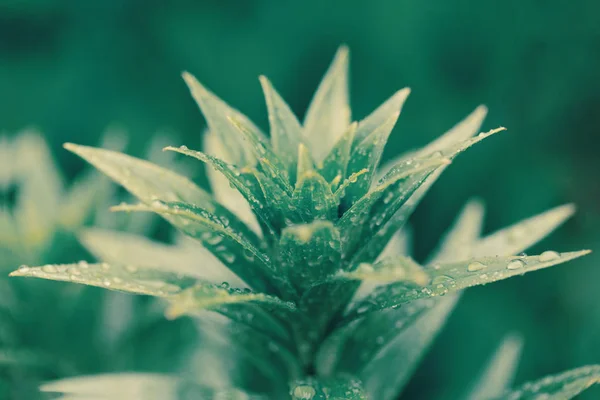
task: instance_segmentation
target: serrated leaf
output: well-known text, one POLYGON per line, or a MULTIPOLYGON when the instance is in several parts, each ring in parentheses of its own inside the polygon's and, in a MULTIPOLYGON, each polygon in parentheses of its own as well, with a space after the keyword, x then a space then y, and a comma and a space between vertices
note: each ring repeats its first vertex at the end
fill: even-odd
POLYGON ((98 259, 110 263, 129 265, 136 265, 140 267, 166 270, 214 283, 227 282, 233 286, 240 287, 246 286, 243 281, 200 244, 196 242, 191 246, 175 245, 169 245, 151 240, 141 236, 127 233, 96 228, 89 228, 80 232, 78 236, 80 241, 88 251, 98 259))
POLYGON ((261 76, 260 80, 266 101, 268 111, 271 137, 271 142, 274 150, 282 159, 287 167, 288 175, 291 177, 295 176, 297 159, 298 146, 302 141, 303 135, 302 128, 298 120, 287 104, 274 88, 270 82, 265 76, 261 76))
POLYGON ((531 256, 487 257, 459 262, 433 264, 428 270, 431 280, 429 284, 422 287, 412 287, 408 285, 394 284, 379 287, 356 306, 350 313, 350 318, 371 311, 393 307, 422 298, 434 297, 461 290, 472 286, 485 284, 566 262, 590 253, 590 250, 562 253, 547 251, 538 256, 531 256))
POLYGON ((147 204, 155 200, 172 201, 183 201, 203 208, 211 212, 215 212, 215 205, 210 195, 186 178, 153 164, 121 153, 68 143, 63 146, 68 150, 78 155, 117 182, 142 201, 147 204))
POLYGON ((321 282, 338 269, 341 260, 340 233, 330 221, 316 221, 309 224, 296 225, 288 227, 283 230, 279 245, 279 263, 295 287, 303 291, 317 282, 321 282))
POLYGON ((135 265, 123 265, 103 263, 93 265, 83 261, 76 264, 63 264, 47 265, 40 267, 29 267, 23 266, 9 274, 13 277, 32 277, 51 280, 71 282, 113 290, 131 293, 162 297, 170 296, 194 284, 196 279, 171 272, 139 267, 135 265))
POLYGON ((600 383, 600 365, 591 365, 567 371, 557 375, 547 377, 534 382, 527 383, 516 390, 508 392, 497 398, 497 400, 534 400, 538 399, 551 400, 568 400, 573 398, 595 384, 600 383))
POLYGON ((183 203, 154 201, 149 205, 121 205, 112 208, 116 211, 131 211, 154 212, 162 216, 187 235, 201 241, 203 245, 231 270, 255 290, 266 291, 274 290, 273 282, 276 278, 273 268, 267 256, 252 243, 229 226, 227 222, 199 208, 183 203))
MULTIPOLYGON (((354 121, 338 140, 332 149, 318 167, 320 174, 329 182, 334 182, 336 179, 339 183, 346 175, 352 144, 354 140, 356 131, 358 124, 354 121)), ((337 187, 336 183, 332 188, 334 191, 337 187)))
MULTIPOLYGON (((228 178, 218 171, 213 168, 208 168, 206 172, 212 191, 213 195, 218 202, 223 205, 233 213, 243 222, 251 228, 255 233, 260 234, 261 229, 255 215, 246 199, 236 188, 232 188, 228 178)), ((207 154, 209 154, 230 164, 233 158, 229 153, 229 151, 222 142, 219 136, 207 130, 203 137, 203 148, 207 154)))
POLYGON ((422 267, 409 257, 398 256, 394 258, 386 259, 381 260, 372 264, 368 263, 360 263, 356 268, 351 271, 342 271, 336 275, 336 279, 344 279, 364 281, 369 282, 385 283, 402 282, 413 283, 417 285, 426 285, 429 281, 429 276, 422 267))
POLYGON ((304 122, 304 132, 308 144, 317 162, 322 160, 350 124, 350 111, 348 89, 348 48, 342 45, 337 52, 331 65, 322 80, 307 110, 304 122))
POLYGON ((395 112, 386 120, 381 125, 377 127, 355 147, 351 154, 346 174, 350 174, 366 168, 368 172, 360 177, 355 184, 347 190, 342 203, 344 210, 349 208, 365 195, 369 190, 373 176, 378 165, 385 145, 390 134, 399 116, 399 112, 395 112))
POLYGON ((337 219, 337 209, 338 203, 329 185, 322 176, 315 171, 307 171, 300 177, 292 196, 292 204, 302 222, 310 222, 314 220, 333 220, 337 219))
POLYGON ((482 374, 478 379, 470 393, 466 398, 468 400, 474 400, 491 399, 501 396, 511 385, 515 375, 522 347, 522 338, 512 335, 506 338, 502 343, 487 365, 482 374))
POLYGON ((494 254, 495 255, 511 255, 519 253, 525 250, 549 234, 574 214, 576 208, 571 204, 560 206, 533 217, 524 220, 509 227, 500 230, 481 239, 476 245, 473 251, 473 256, 478 256, 494 254))
POLYGON ((236 165, 243 166, 253 166, 256 162, 255 154, 236 128, 232 126, 228 118, 232 117, 238 120, 245 125, 250 126, 252 130, 262 137, 264 136, 256 126, 244 115, 231 107, 204 87, 195 77, 185 71, 182 75, 189 88, 192 95, 206 119, 209 129, 213 132, 218 135, 226 147, 231 158, 229 161, 236 165))

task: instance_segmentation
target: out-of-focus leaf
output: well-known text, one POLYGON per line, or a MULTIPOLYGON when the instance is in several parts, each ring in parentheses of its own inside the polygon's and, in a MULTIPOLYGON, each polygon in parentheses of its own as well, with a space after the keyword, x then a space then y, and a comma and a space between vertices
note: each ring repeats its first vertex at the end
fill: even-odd
POLYGON ((342 46, 337 52, 331 65, 322 80, 307 110, 304 121, 304 133, 309 147, 317 162, 322 161, 326 155, 348 127, 350 123, 351 113, 349 104, 348 85, 348 47, 342 46))
POLYGON ((215 205, 210 195, 186 178, 154 164, 120 153, 112 151, 67 143, 64 147, 78 155, 120 184, 146 204, 156 200, 171 201, 184 201, 205 209, 211 212, 215 212, 215 205))
POLYGON ((500 397, 511 385, 515 375, 522 347, 522 338, 513 335, 506 338, 502 343, 475 384, 473 388, 466 399, 471 400, 475 400, 490 399, 500 397))
POLYGON ((233 286, 240 287, 246 287, 243 281, 200 244, 196 242, 192 245, 169 245, 151 240, 139 235, 96 228, 90 228, 80 231, 79 238, 83 245, 98 259, 110 263, 129 265, 136 265, 140 267, 160 269, 193 277, 206 281, 216 283, 227 282, 233 286))
POLYGON ((509 227, 500 230, 483 238, 478 242, 473 251, 473 256, 477 257, 487 255, 512 255, 523 251, 539 241, 553 231, 575 213, 575 206, 568 204, 555 208, 533 217, 529 218, 509 227))
POLYGON ((203 86, 195 77, 184 71, 183 77, 190 90, 191 93, 206 119, 209 128, 213 133, 218 135, 222 142, 227 148, 231 158, 229 161, 236 165, 243 166, 253 166, 256 161, 254 153, 235 127, 229 122, 229 117, 233 117, 240 121, 244 124, 249 126, 262 137, 265 137, 256 126, 244 115, 231 107, 203 86))
POLYGON ((595 384, 600 383, 600 365, 592 365, 571 370, 557 375, 549 376, 538 381, 527 383, 516 390, 505 393, 501 396, 497 397, 497 400, 537 400, 541 399, 548 400, 568 400, 574 398, 583 391, 595 384))
POLYGON ((274 150, 282 159, 287 166, 287 170, 290 177, 295 176, 297 160, 298 148, 303 138, 303 134, 301 125, 296 117, 287 104, 274 88, 270 82, 266 77, 261 76, 260 80, 263 90, 268 110, 271 138, 271 142, 274 150))

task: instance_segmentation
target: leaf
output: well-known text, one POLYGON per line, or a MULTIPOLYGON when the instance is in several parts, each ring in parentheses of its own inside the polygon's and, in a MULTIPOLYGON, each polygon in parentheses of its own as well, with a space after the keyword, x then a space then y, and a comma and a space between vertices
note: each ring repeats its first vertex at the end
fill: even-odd
POLYGON ((60 220, 61 224, 69 229, 74 229, 82 226, 95 210, 110 194, 110 181, 105 177, 94 171, 77 178, 71 186, 70 190, 62 197, 60 209, 60 220))
POLYGON ((498 255, 511 255, 519 253, 525 250, 549 234, 574 214, 576 208, 571 204, 567 204, 550 210, 536 216, 529 218, 509 227, 503 229, 485 237, 480 240, 474 249, 473 255, 474 257, 493 254, 498 255))
POLYGON ((348 89, 348 50, 347 46, 342 46, 338 50, 331 65, 322 80, 307 110, 304 122, 304 132, 308 145, 317 161, 322 161, 331 148, 347 128, 350 123, 350 112, 348 89))
POLYGON ((112 208, 116 211, 131 211, 154 212, 162 216, 187 235, 201 241, 203 245, 231 270, 255 290, 266 291, 274 290, 273 280, 277 278, 273 273, 274 271, 268 258, 252 243, 242 236, 228 225, 229 223, 203 210, 184 203, 154 201, 151 205, 121 205, 112 208))
POLYGON ((423 299, 398 309, 377 312, 338 328, 322 345, 317 356, 317 366, 319 373, 324 375, 348 373, 362 379, 369 399, 391 400, 397 398, 402 388, 410 377, 456 303, 457 296, 449 296, 441 299, 423 299))
POLYGON ((515 375, 522 347, 522 339, 517 336, 511 335, 504 340, 477 381, 474 387, 466 398, 472 400, 490 399, 499 397, 510 387, 515 375))
POLYGON ((268 177, 274 181, 285 191, 291 193, 292 189, 286 167, 284 163, 265 140, 260 137, 256 130, 245 124, 240 120, 234 118, 230 118, 231 123, 242 135, 249 143, 257 158, 262 170, 268 177))
POLYGON ((70 399, 112 399, 119 398, 131 400, 176 400, 177 398, 179 380, 173 377, 158 374, 118 373, 68 378, 43 384, 40 388, 41 392, 59 393, 65 395, 70 399))
MULTIPOLYGON (((409 199, 402 202, 400 208, 383 207, 383 211, 382 215, 386 217, 384 222, 381 215, 372 220, 378 228, 376 234, 372 235, 370 240, 356 257, 360 260, 367 260, 375 258, 382 250, 395 232, 399 230, 406 222, 411 214, 434 183, 445 169, 446 165, 439 168, 427 176, 425 181, 420 183, 418 188, 411 195, 409 199), (395 208, 394 214, 390 216, 389 211, 395 208)), ((445 157, 452 159, 466 149, 484 139, 496 133, 503 131, 505 128, 498 128, 485 133, 479 134, 478 136, 459 143, 454 143, 444 151, 431 153, 430 157, 445 157)), ((390 174, 390 170, 386 176, 390 174)), ((456 131, 461 133, 461 130, 456 131)))
POLYGON ((410 92, 410 89, 403 89, 381 106, 370 116, 360 123, 355 136, 355 142, 358 141, 353 147, 348 167, 348 174, 367 168, 370 173, 364 174, 354 186, 348 192, 344 201, 349 206, 353 204, 364 195, 368 191, 377 167, 390 134, 398 119, 403 104, 410 92))
MULTIPOLYGON (((358 124, 354 121, 346 130, 336 143, 329 153, 318 167, 320 173, 327 181, 332 182, 336 179, 340 181, 345 177, 350 156, 351 147, 353 142, 358 124)), ((333 185, 332 190, 335 190, 337 185, 333 185)))
POLYGON ((347 175, 366 168, 369 172, 361 176, 356 183, 347 191, 343 201, 344 208, 347 209, 355 203, 367 193, 371 184, 371 181, 379 162, 389 135, 391 132, 399 116, 399 113, 394 113, 382 125, 378 127, 361 142, 356 147, 351 154, 347 170, 347 175))
POLYGON ((316 221, 309 224, 290 226, 283 230, 279 245, 279 263, 295 287, 303 291, 317 282, 322 281, 339 269, 341 259, 340 234, 330 221, 316 221))
POLYGON ((265 76, 261 76, 260 79, 267 105, 270 125, 271 141, 275 153, 279 155, 287 166, 287 170, 290 177, 295 176, 296 168, 298 147, 302 141, 303 137, 302 128, 298 120, 287 104, 275 90, 270 82, 265 76))
POLYGON ((91 228, 80 231, 79 239, 86 249, 98 259, 110 263, 129 265, 136 265, 143 268, 154 268, 181 274, 214 283, 227 282, 233 286, 246 287, 245 283, 199 243, 194 242, 193 246, 169 245, 151 240, 141 236, 127 233, 96 228, 91 228))
POLYGON ((445 235, 439 247, 434 253, 431 258, 432 262, 445 261, 443 262, 463 260, 470 258, 474 245, 479 239, 483 223, 484 210, 484 206, 482 202, 478 200, 472 200, 467 203, 462 211, 456 219, 454 225, 445 235))
POLYGON ((250 394, 234 388, 213 389, 190 383, 169 375, 150 373, 111 373, 62 379, 44 384, 40 387, 41 391, 49 393, 59 393, 63 395, 61 399, 68 400, 87 400, 91 399, 100 400, 124 399, 131 400, 156 400, 199 399, 248 400, 255 400, 264 399, 264 397, 250 394))
POLYGON ((547 377, 538 381, 527 383, 516 390, 508 392, 497 398, 499 400, 534 400, 538 399, 551 400, 568 400, 573 398, 596 383, 600 383, 600 365, 591 365, 567 371, 557 375, 547 377))
POLYGON ((292 205, 302 222, 311 222, 314 220, 333 220, 337 219, 337 209, 338 203, 329 185, 322 176, 315 171, 307 171, 300 177, 292 196, 292 205))
MULTIPOLYGON (((279 394, 268 398, 282 398, 280 389, 287 388, 287 380, 297 378, 303 373, 297 358, 285 345, 277 340, 274 340, 272 336, 263 334, 244 324, 234 323, 217 319, 206 319, 197 326, 205 335, 206 340, 212 340, 216 344, 223 346, 232 354, 236 361, 235 366, 239 367, 248 362, 256 368, 256 370, 245 370, 241 379, 249 379, 242 387, 252 390, 258 390, 265 391, 265 385, 257 387, 252 384, 263 376, 267 379, 265 384, 271 386, 279 394)), ((200 347, 198 351, 203 351, 207 348, 200 347)), ((214 346, 211 341, 210 346, 214 346)))
POLYGON ((182 75, 189 88, 191 93, 206 119, 209 129, 217 135, 227 149, 231 158, 229 161, 236 165, 243 166, 254 166, 256 162, 255 154, 240 134, 238 130, 230 123, 229 118, 232 117, 239 121, 243 124, 251 127, 252 131, 257 132, 257 135, 264 137, 258 128, 244 115, 231 107, 204 87, 195 77, 185 71, 182 75))
POLYGON ((531 256, 487 257, 459 262, 443 263, 432 265, 428 270, 432 281, 428 285, 418 288, 397 284, 392 284, 378 288, 375 292, 364 299, 350 315, 358 315, 370 311, 392 307, 422 298, 433 297, 443 295, 477 285, 481 285, 508 278, 518 275, 563 263, 590 253, 589 249, 575 252, 561 253, 547 251, 538 256, 531 256))
POLYGON ((185 314, 195 314, 200 311, 206 309, 212 309, 223 305, 250 302, 258 302, 267 303, 275 307, 281 307, 291 310, 295 309, 294 303, 287 303, 282 301, 276 297, 267 295, 263 293, 253 292, 249 289, 232 288, 227 282, 220 285, 205 283, 198 283, 194 286, 169 297, 170 306, 167 312, 167 317, 173 319, 185 314))
POLYGON ((406 282, 418 285, 426 285, 429 281, 429 277, 422 267, 408 257, 399 256, 393 258, 381 260, 373 264, 365 263, 360 263, 357 268, 350 272, 346 271, 341 271, 336 275, 336 279, 346 279, 382 283, 406 282))
POLYGON ((291 383, 290 394, 292 400, 323 400, 327 399, 338 400, 344 399, 349 400, 367 400, 368 398, 364 390, 361 382, 355 378, 351 379, 332 378, 326 379, 304 378, 291 383))
MULTIPOLYGON (((397 208, 421 185, 429 173, 448 162, 446 158, 433 157, 422 161, 408 161, 400 164, 391 171, 380 181, 378 185, 346 211, 337 223, 338 228, 343 236, 342 238, 345 254, 351 255, 360 239, 370 237, 367 232, 369 222, 372 218, 373 209, 380 199, 384 208, 391 212, 388 204, 394 200, 395 204, 389 205, 397 208)), ((378 216, 373 222, 381 224, 386 215, 378 216)), ((368 261, 364 258, 360 258, 356 261, 368 261)))
POLYGON ((383 125, 393 114, 397 113, 399 114, 410 92, 410 88, 404 88, 399 90, 368 116, 360 121, 355 137, 353 148, 354 149, 368 136, 379 127, 383 125))
POLYGON ((305 173, 313 171, 315 168, 315 163, 311 156, 309 149, 305 145, 301 143, 298 147, 296 175, 296 187, 305 173))
POLYGON ((227 178, 230 184, 235 187, 238 191, 246 200, 254 212, 259 218, 263 222, 269 226, 271 222, 268 213, 264 208, 263 195, 259 192, 260 186, 253 183, 254 175, 253 170, 249 169, 240 170, 234 164, 229 164, 222 160, 199 151, 191 150, 184 146, 178 147, 173 147, 169 146, 164 149, 166 151, 172 151, 192 157, 201 161, 207 164, 227 178))
MULTIPOLYGON (((213 168, 208 168, 206 172, 212 191, 213 195, 218 202, 223 205, 256 233, 260 234, 261 229, 255 215, 246 199, 236 188, 232 188, 228 178, 221 172, 213 168)), ((207 130, 204 135, 203 148, 207 154, 222 160, 230 164, 233 157, 230 156, 228 150, 223 143, 219 136, 207 130)))
POLYGON ((148 162, 116 152, 68 143, 63 146, 68 150, 78 155, 117 182, 142 201, 147 204, 155 200, 170 201, 183 201, 203 208, 211 212, 215 211, 215 204, 210 195, 186 178, 148 162))
POLYGON ((171 272, 145 268, 140 268, 134 265, 123 265, 103 263, 97 264, 89 264, 84 261, 74 264, 63 264, 47 265, 40 267, 32 267, 22 266, 18 270, 11 272, 9 276, 16 277, 32 277, 58 281, 63 281, 83 284, 117 291, 161 297, 169 296, 196 283, 196 279, 171 272))

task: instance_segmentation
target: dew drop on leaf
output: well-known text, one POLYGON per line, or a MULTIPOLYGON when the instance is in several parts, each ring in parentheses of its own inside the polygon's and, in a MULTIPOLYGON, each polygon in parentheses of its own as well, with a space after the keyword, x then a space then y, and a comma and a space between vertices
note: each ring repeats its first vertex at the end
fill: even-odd
POLYGON ((560 259, 560 254, 555 251, 544 251, 539 257, 539 261, 542 262, 546 262, 558 259, 559 257, 560 259))
POLYGON ((467 266, 467 271, 472 272, 474 272, 482 270, 488 267, 484 264, 476 261, 471 263, 467 266))
POLYGON ((44 272, 49 273, 56 273, 57 271, 56 267, 52 265, 45 265, 40 269, 44 272))
POLYGON ((520 260, 514 260, 510 262, 509 262, 506 268, 509 270, 514 270, 522 268, 524 265, 524 263, 520 260))
POLYGON ((313 387, 306 385, 302 385, 300 386, 296 386, 293 392, 293 395, 295 399, 300 400, 312 400, 316 393, 316 391, 313 387))

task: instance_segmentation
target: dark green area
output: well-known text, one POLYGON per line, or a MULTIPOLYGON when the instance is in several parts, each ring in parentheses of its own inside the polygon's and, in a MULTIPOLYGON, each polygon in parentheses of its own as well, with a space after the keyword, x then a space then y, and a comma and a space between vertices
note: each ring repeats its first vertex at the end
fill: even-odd
POLYGON ((575 202, 580 207, 576 218, 531 252, 547 248, 563 251, 592 247, 596 253, 573 263, 490 286, 469 290, 408 391, 417 398, 452 397, 464 386, 506 333, 516 331, 525 335, 524 356, 517 379, 521 381, 600 360, 600 303, 597 296, 600 261, 600 197, 598 141, 600 94, 600 3, 591 0, 478 2, 454 0, 420 1, 334 1, 214 0, 206 1, 104 0, 6 0, 0 3, 0 129, 10 135, 27 126, 37 126, 45 133, 60 164, 71 177, 84 165, 60 147, 64 141, 96 145, 106 127, 117 124, 130 132, 130 153, 141 155, 156 131, 171 132, 173 144, 199 148, 204 121, 179 75, 187 69, 211 89, 266 128, 266 111, 257 77, 265 73, 300 116, 338 45, 346 42, 351 48, 351 96, 355 119, 360 119, 400 87, 410 86, 413 90, 385 153, 389 157, 435 138, 481 103, 491 108, 485 129, 503 125, 509 130, 462 154, 428 196, 414 217, 416 256, 423 258, 468 198, 475 195, 485 199, 489 212, 485 228, 492 230, 562 203, 575 202))

